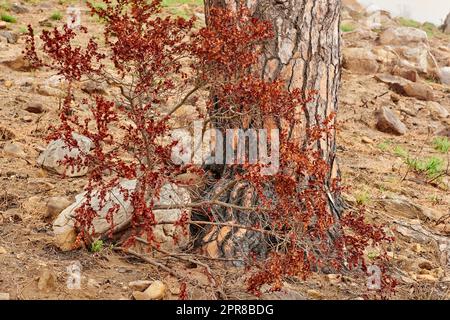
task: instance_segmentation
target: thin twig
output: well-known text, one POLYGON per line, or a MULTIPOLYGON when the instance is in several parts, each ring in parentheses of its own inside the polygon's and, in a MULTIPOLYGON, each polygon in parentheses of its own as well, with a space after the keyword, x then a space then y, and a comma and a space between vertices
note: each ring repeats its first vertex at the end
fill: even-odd
POLYGON ((150 258, 149 257, 138 253, 133 250, 121 247, 117 247, 119 248, 114 248, 114 250, 122 251, 122 252, 133 255, 156 267, 161 269, 167 272, 178 279, 181 280, 184 278, 182 277, 166 266, 150 258))

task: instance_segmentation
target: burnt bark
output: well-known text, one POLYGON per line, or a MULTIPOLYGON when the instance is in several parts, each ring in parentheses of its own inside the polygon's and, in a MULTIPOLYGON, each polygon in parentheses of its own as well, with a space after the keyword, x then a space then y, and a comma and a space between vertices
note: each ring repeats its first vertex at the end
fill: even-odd
MULTIPOLYGON (((275 36, 265 47, 256 70, 264 80, 283 79, 287 89, 301 88, 305 93, 315 89, 317 93, 304 112, 299 108, 293 116, 302 117, 301 125, 293 128, 293 136, 302 144, 306 145, 310 138, 307 134, 307 128, 317 124, 318 119, 323 119, 338 111, 338 93, 341 75, 340 60, 340 38, 339 25, 341 0, 247 0, 243 2, 255 17, 272 22, 275 36)), ((264 256, 267 251, 269 242, 263 234, 246 230, 224 227, 210 229, 202 240, 206 253, 213 256, 233 257, 245 255, 252 251, 264 256)), ((218 180, 209 191, 209 197, 213 197, 219 193, 221 201, 245 207, 258 204, 258 200, 251 188, 243 182, 234 185, 226 193, 221 190, 228 185, 238 169, 216 166, 214 170, 218 180)), ((339 175, 336 153, 336 135, 334 130, 326 134, 325 138, 315 141, 315 145, 330 166, 329 183, 339 175)), ((215 211, 219 220, 248 225, 257 222, 266 221, 264 217, 233 209, 217 207, 215 211)), ((235 10, 243 0, 205 0, 206 23, 208 23, 210 9, 215 6, 235 10)), ((336 221, 336 232, 339 232, 340 199, 339 194, 334 194, 330 191, 328 195, 330 212, 336 221)), ((268 185, 266 192, 271 194, 271 189, 268 185)), ((330 234, 331 242, 334 234, 330 234)))

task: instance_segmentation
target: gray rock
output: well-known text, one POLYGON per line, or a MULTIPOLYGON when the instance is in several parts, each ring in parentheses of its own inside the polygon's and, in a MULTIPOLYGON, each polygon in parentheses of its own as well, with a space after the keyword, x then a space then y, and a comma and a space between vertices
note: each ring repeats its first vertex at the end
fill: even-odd
POLYGON ((29 116, 30 115, 26 115, 22 117, 22 121, 29 123, 31 123, 33 121, 33 117, 29 116))
POLYGON ((42 104, 41 103, 37 103, 33 102, 29 104, 25 107, 25 110, 31 113, 39 114, 44 112, 45 110, 42 104))
POLYGON ((449 128, 445 128, 439 131, 438 131, 436 135, 439 136, 446 137, 450 138, 450 126, 449 128))
POLYGON ((345 68, 356 73, 365 74, 373 74, 377 72, 379 68, 378 61, 377 63, 376 56, 367 48, 347 48, 343 50, 343 64, 345 68))
POLYGON ((17 43, 19 37, 18 34, 12 31, 0 31, 0 36, 6 38, 7 42, 11 44, 13 44, 17 43))
MULTIPOLYGON (((439 70, 439 74, 440 80, 442 84, 450 85, 450 67, 444 67, 439 70)), ((450 34, 450 31, 449 32, 450 34)))
POLYGON ((383 132, 398 135, 402 135, 406 133, 407 129, 405 125, 401 122, 393 112, 386 107, 381 107, 376 113, 377 121, 376 125, 377 129, 383 132))
POLYGON ((401 77, 383 74, 381 75, 376 75, 375 78, 379 81, 389 84, 390 89, 399 94, 406 96, 413 97, 420 100, 428 101, 432 101, 435 99, 434 92, 432 87, 424 83, 418 82, 413 82, 408 80, 401 77))
POLYGON ((410 46, 419 43, 428 43, 428 37, 426 32, 422 30, 416 28, 408 27, 391 27, 381 33, 379 40, 381 44, 386 45, 403 45, 410 46))
POLYGON ((399 93, 407 96, 416 98, 420 100, 427 101, 432 101, 435 99, 434 94, 433 88, 430 86, 426 84, 418 82, 407 82, 404 86, 394 87, 394 91, 396 91, 399 93))
POLYGON ((87 93, 90 94, 96 94, 103 95, 107 94, 106 87, 103 83, 99 83, 94 81, 89 81, 85 83, 84 82, 81 88, 82 91, 87 93))
POLYGON ((62 91, 55 88, 51 87, 47 85, 38 85, 36 89, 36 92, 41 95, 46 96, 51 96, 62 97, 63 95, 62 91))
MULTIPOLYGON (((93 221, 94 237, 99 238, 108 233, 111 228, 111 223, 107 221, 107 214, 109 209, 116 205, 120 206, 119 211, 113 216, 114 226, 116 229, 126 225, 130 222, 132 215, 132 207, 129 199, 125 200, 124 194, 119 190, 122 189, 132 192, 136 186, 136 180, 124 180, 120 183, 120 187, 113 188, 106 196, 105 201, 105 206, 100 207, 100 201, 98 192, 93 193, 90 205, 97 214, 93 221)), ((63 211, 60 214, 53 224, 53 230, 55 235, 68 234, 74 229, 75 220, 74 218, 75 210, 83 205, 86 201, 86 192, 76 196, 75 202, 63 211)), ((175 251, 173 240, 175 233, 178 237, 178 246, 183 246, 189 241, 189 237, 184 235, 180 228, 168 223, 167 225, 156 225, 153 230, 156 239, 160 244, 161 248, 167 250, 175 251)), ((185 204, 190 202, 190 196, 186 189, 177 186, 173 184, 165 184, 161 189, 159 198, 155 205, 170 205, 185 204)), ((175 221, 181 218, 184 210, 178 209, 166 209, 162 210, 153 210, 156 221, 175 221)))
POLYGON ((69 148, 64 140, 60 139, 50 142, 46 149, 39 157, 37 161, 37 164, 49 170, 57 172, 58 174, 65 175, 69 177, 79 177, 85 175, 88 171, 87 167, 77 168, 79 167, 72 168, 61 163, 66 157, 75 159, 79 157, 84 158, 84 154, 89 153, 92 146, 92 141, 87 137, 74 133, 73 138, 78 142, 78 148, 69 149, 69 148))
POLYGON ((442 218, 444 214, 438 211, 428 208, 419 205, 412 202, 408 199, 403 197, 393 197, 380 200, 379 203, 389 215, 410 219, 414 220, 415 219, 437 221, 442 218))
POLYGON ((28 8, 18 3, 15 3, 11 5, 10 10, 15 13, 20 14, 28 13, 31 11, 28 8))
POLYGON ((14 157, 22 158, 26 157, 26 153, 25 153, 23 148, 21 144, 13 142, 10 142, 6 143, 3 149, 4 153, 14 157))

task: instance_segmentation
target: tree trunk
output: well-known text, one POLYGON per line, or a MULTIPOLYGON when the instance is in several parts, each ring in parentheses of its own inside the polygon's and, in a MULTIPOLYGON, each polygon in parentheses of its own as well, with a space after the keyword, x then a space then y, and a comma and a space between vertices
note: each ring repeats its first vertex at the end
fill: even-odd
MULTIPOLYGON (((255 17, 272 22, 276 37, 264 48, 257 70, 265 80, 282 79, 289 90, 299 88, 306 92, 313 90, 318 91, 312 102, 308 104, 305 111, 299 110, 297 116, 303 117, 302 125, 294 129, 294 135, 299 142, 304 144, 308 142, 307 128, 316 125, 317 119, 324 119, 337 111, 341 71, 340 66, 340 40, 339 25, 341 0, 246 0, 245 4, 255 17)), ((252 251, 264 255, 267 249, 260 233, 227 227, 214 228, 203 238, 205 250, 209 255, 230 257, 241 256, 252 251)), ((335 131, 333 130, 315 144, 330 167, 329 182, 339 175, 336 154, 335 131)), ((221 200, 232 204, 247 205, 257 201, 246 187, 245 183, 239 183, 233 187, 231 191, 222 195, 221 200)), ((252 224, 252 215, 238 213, 227 207, 221 216, 223 220, 241 224, 252 224)), ((210 8, 214 6, 235 10, 242 0, 205 0, 206 20, 208 24, 210 8)), ((328 193, 330 209, 338 229, 340 209, 339 194, 328 193)), ((214 187, 213 194, 220 192, 222 186, 233 177, 233 173, 226 169, 218 174, 222 180, 214 187)))

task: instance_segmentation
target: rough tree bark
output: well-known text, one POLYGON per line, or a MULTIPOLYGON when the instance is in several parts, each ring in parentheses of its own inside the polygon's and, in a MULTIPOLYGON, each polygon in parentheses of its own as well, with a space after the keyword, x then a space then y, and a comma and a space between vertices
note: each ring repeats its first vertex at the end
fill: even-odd
MULTIPOLYGON (((288 89, 300 88, 304 91, 316 90, 317 94, 304 112, 298 111, 298 116, 303 117, 302 125, 294 129, 295 135, 300 143, 306 143, 309 138, 306 133, 306 128, 315 125, 317 115, 322 119, 337 111, 341 71, 340 66, 340 40, 339 25, 341 0, 245 0, 244 2, 255 17, 273 22, 275 37, 264 49, 258 68, 262 78, 267 80, 282 79, 288 89)), ((252 250, 264 255, 267 249, 262 243, 262 234, 246 230, 224 227, 211 230, 204 238, 206 252, 211 255, 228 257, 245 254, 252 250)), ((329 181, 339 175, 336 153, 335 131, 331 131, 324 139, 317 141, 317 147, 332 169, 329 177, 329 181)), ((229 191, 221 195, 221 201, 246 206, 257 200, 244 183, 238 183, 229 191)), ((228 208, 217 209, 222 210, 221 219, 242 224, 252 224, 251 215, 228 208)), ((235 10, 242 0, 205 0, 206 20, 208 24, 210 8, 214 6, 235 10)), ((339 195, 329 192, 330 211, 338 225, 339 221, 340 207, 339 195)), ((222 186, 232 177, 233 173, 226 169, 219 174, 223 179, 213 189, 213 194, 220 192, 222 186)))

